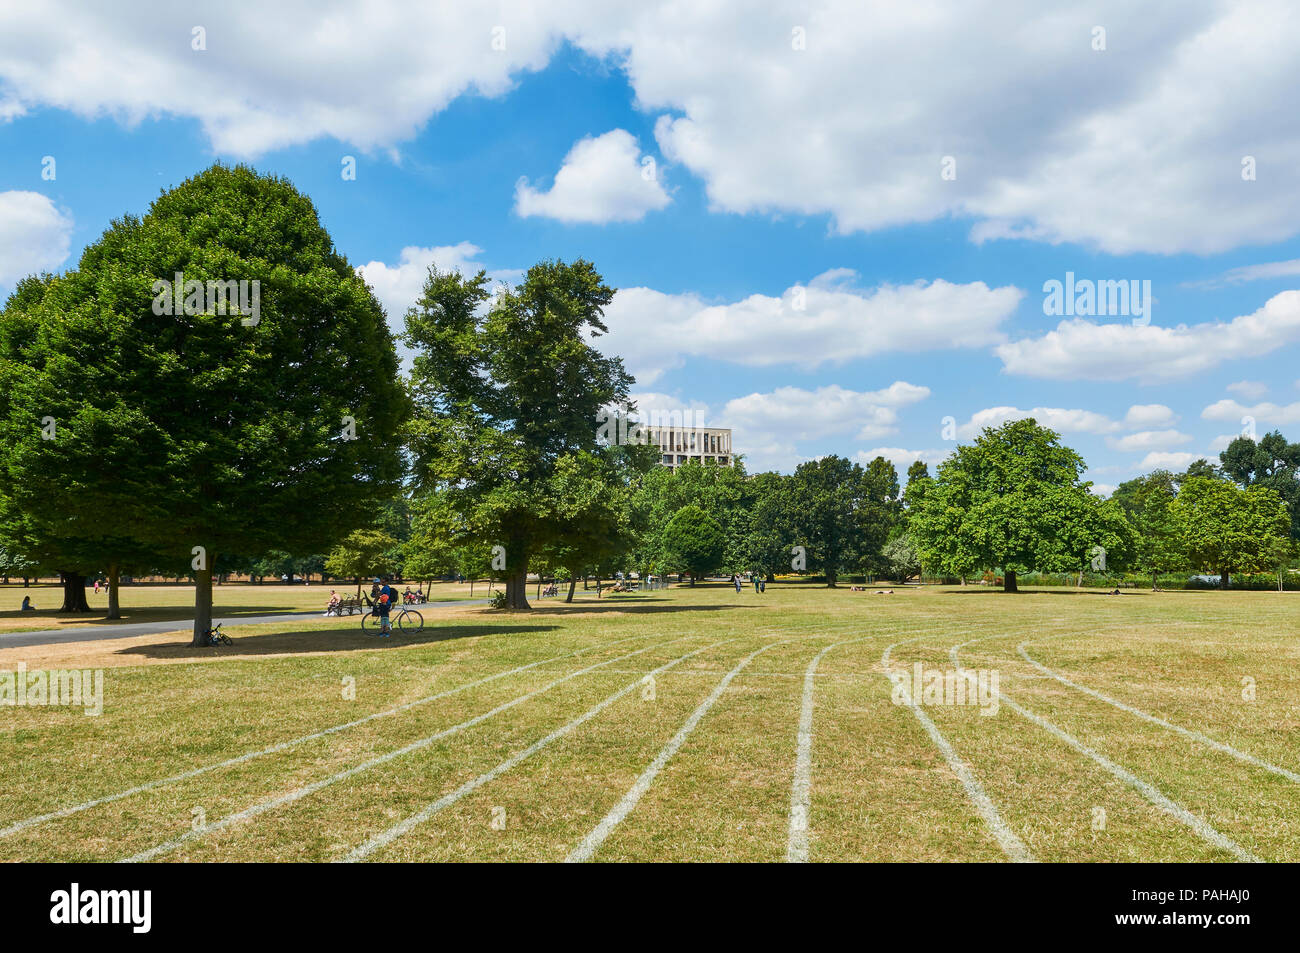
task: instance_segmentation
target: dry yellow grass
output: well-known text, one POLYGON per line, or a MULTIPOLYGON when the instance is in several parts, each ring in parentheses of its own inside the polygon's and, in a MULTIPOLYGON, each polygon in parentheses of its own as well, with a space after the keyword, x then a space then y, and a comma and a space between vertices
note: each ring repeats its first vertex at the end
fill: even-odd
POLYGON ((116 860, 160 849, 157 860, 338 860, 371 842, 373 860, 562 860, 601 822, 725 676, 752 652, 775 642, 737 675, 594 853, 597 860, 783 860, 786 856, 799 713, 807 664, 834 642, 815 675, 808 838, 811 860, 999 860, 1006 856, 945 756, 909 707, 896 705, 880 658, 890 644, 894 666, 951 669, 954 645, 965 667, 996 670, 1005 697, 1056 728, 1056 735, 1003 703, 992 717, 972 706, 926 705, 922 708, 983 789, 999 816, 1036 859, 1050 861, 1300 860, 1300 784, 1054 680, 1017 651, 1075 683, 1285 770, 1300 772, 1300 643, 1296 595, 1269 593, 1103 593, 1050 590, 1009 596, 979 588, 908 590, 885 596, 776 584, 763 596, 712 585, 541 606, 526 616, 470 607, 428 612, 424 634, 377 641, 347 619, 232 629, 234 649, 189 649, 181 634, 0 651, 0 667, 104 667, 104 715, 50 707, 0 708, 0 860, 116 860), (641 678, 688 653, 696 653, 655 677, 652 693, 641 678), (107 798, 101 803, 34 823, 32 819, 107 798), (373 715, 361 724, 298 741, 306 736, 373 715), (220 767, 213 766, 278 745, 277 750, 220 767), (420 822, 389 833, 420 811, 420 822))

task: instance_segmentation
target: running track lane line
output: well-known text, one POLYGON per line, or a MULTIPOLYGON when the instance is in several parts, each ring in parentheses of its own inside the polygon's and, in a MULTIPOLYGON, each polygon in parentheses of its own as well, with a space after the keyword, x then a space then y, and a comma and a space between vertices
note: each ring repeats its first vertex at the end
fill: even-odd
POLYGON ((889 663, 890 654, 896 646, 928 638, 927 635, 894 643, 885 649, 881 662, 886 678, 900 691, 908 706, 944 756, 951 769, 957 776, 1000 847, 1009 859, 1017 863, 1037 862, 1029 849, 1002 817, 996 806, 980 784, 971 769, 901 683, 895 683, 889 663))
POLYGON ((132 787, 126 790, 18 821, 8 827, 0 829, 0 838, 9 836, 36 825, 69 816, 166 785, 190 779, 212 771, 230 767, 285 750, 291 747, 417 707, 499 679, 557 661, 648 636, 637 635, 598 644, 514 668, 472 682, 349 722, 334 726, 233 758, 132 787))
POLYGON ((192 778, 216 770, 237 765, 366 723, 376 719, 400 713, 481 685, 543 665, 646 636, 631 636, 527 664, 474 681, 342 724, 331 727, 233 758, 139 785, 123 791, 22 820, 0 830, 0 839, 45 822, 73 815, 89 809, 163 786, 192 778))
POLYGON ((787 863, 807 863, 809 855, 808 820, 810 810, 811 756, 813 732, 813 710, 815 677, 818 666, 823 657, 833 649, 845 645, 859 643, 879 635, 892 634, 898 630, 887 633, 874 633, 868 636, 834 643, 824 648, 811 660, 804 674, 803 694, 796 746, 796 761, 792 788, 787 853, 787 863))
POLYGON ((371 838, 348 854, 341 862, 353 863, 363 860, 376 851, 391 843, 431 817, 436 813, 501 775, 554 741, 568 734, 603 711, 633 690, 645 680, 661 673, 696 655, 736 640, 728 639, 688 653, 650 672, 611 695, 577 718, 546 736, 483 774, 456 789, 390 828, 371 838))
POLYGON ((685 741, 703 717, 714 705, 737 675, 757 656, 779 645, 788 644, 786 639, 763 647, 747 656, 721 680, 711 693, 695 710, 618 803, 566 858, 566 863, 587 862, 618 824, 632 811, 651 785, 654 779, 685 741))
POLYGON ((1035 639, 1022 642, 1016 647, 1023 658, 1042 672, 1059 682, 1154 724, 1166 728, 1244 762, 1264 769, 1300 785, 1300 774, 1276 765, 1226 744, 1215 740, 1200 732, 1180 726, 1136 708, 1093 689, 1072 681, 1031 657, 1025 649, 1025 645, 1044 640, 1035 639))
POLYGON ((427 747, 437 741, 483 722, 502 712, 542 694, 561 684, 605 666, 648 651, 659 646, 683 640, 692 636, 684 636, 679 638, 649 646, 571 673, 540 688, 497 706, 489 711, 431 735, 283 795, 262 801, 244 810, 189 831, 179 837, 124 859, 125 863, 146 862, 171 851, 189 841, 243 822, 268 811, 299 800, 335 783, 414 751, 427 747))
MULTIPOLYGON (((1000 699, 1028 720, 1042 728, 1080 753, 1090 758, 1113 775, 1138 791, 1151 803, 1193 830, 1202 840, 1232 854, 1242 861, 1256 863, 1264 861, 1234 842, 1199 817, 1168 797, 1155 787, 1072 736, 1048 720, 1030 711, 1003 694, 999 689, 997 693, 1000 699)), ((964 671, 958 660, 959 648, 976 640, 969 640, 951 647, 950 658, 959 675, 964 671)))

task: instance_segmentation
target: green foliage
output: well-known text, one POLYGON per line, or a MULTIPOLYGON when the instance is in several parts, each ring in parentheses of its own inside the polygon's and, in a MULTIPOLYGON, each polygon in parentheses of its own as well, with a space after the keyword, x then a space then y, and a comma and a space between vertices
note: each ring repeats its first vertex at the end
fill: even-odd
POLYGON ((663 558, 665 572, 685 572, 691 575, 692 581, 717 571, 721 566, 726 554, 726 538, 719 523, 698 506, 688 505, 679 510, 668 523, 663 536, 664 553, 663 558))
MULTIPOLYGON (((392 337, 377 301, 321 225, 313 204, 284 179, 217 165, 160 195, 144 218, 125 216, 85 250, 77 269, 57 278, 28 282, 9 300, 0 322, 0 516, 55 557, 85 566, 116 550, 189 563, 193 546, 205 547, 210 567, 219 553, 319 552, 371 518, 372 506, 391 496, 401 471, 396 436, 407 411, 392 337), (158 313, 156 281, 174 281, 179 272, 185 282, 260 281, 260 322, 247 327, 238 312, 158 313), (355 418, 359 440, 344 440, 344 416, 355 418), (55 438, 43 439, 44 418, 55 421, 55 438)), ((200 594, 195 626, 205 626, 209 609, 200 594)))
POLYGON ((1028 418, 985 430, 972 446, 961 446, 939 468, 936 478, 926 485, 909 514, 909 533, 928 571, 965 576, 979 569, 1003 569, 1005 589, 1015 591, 1015 573, 1037 569, 1049 571, 1083 570, 1099 545, 1106 551, 1108 560, 1122 561, 1131 546, 1131 532, 1119 508, 1093 497, 1082 480, 1083 460, 1075 451, 1061 445, 1057 435, 1028 418))
POLYGON ((921 562, 910 540, 905 534, 894 538, 885 544, 882 554, 889 575, 901 583, 921 572, 921 562))
POLYGON ((1257 442, 1246 436, 1240 436, 1233 440, 1220 455, 1222 474, 1243 487, 1263 486, 1274 490, 1287 506, 1291 522, 1289 533, 1292 539, 1300 539, 1300 443, 1288 443, 1279 431, 1274 431, 1267 434, 1257 442))
POLYGON ((1241 488, 1226 480, 1192 477, 1183 483, 1171 509, 1179 524, 1183 546, 1192 565, 1203 571, 1219 573, 1226 584, 1231 572, 1256 572, 1277 567, 1287 559, 1290 519, 1280 495, 1269 487, 1257 485, 1241 488))
POLYGON ((878 457, 867 469, 842 457, 833 455, 799 465, 790 481, 790 511, 797 544, 807 547, 807 569, 824 574, 828 586, 835 586, 838 576, 855 568, 880 566, 880 549, 888 538, 899 511, 897 476, 892 465, 878 457))
POLYGON ((490 302, 485 272, 468 279, 431 269, 420 298, 407 314, 405 342, 416 349, 410 389, 417 411, 410 433, 416 483, 422 493, 441 492, 458 521, 458 538, 505 547, 510 607, 527 608, 524 584, 530 559, 550 547, 579 545, 591 535, 575 514, 574 475, 594 465, 578 455, 606 456, 610 466, 634 468, 638 457, 623 447, 603 448, 597 442, 597 418, 602 407, 626 403, 631 379, 618 358, 606 358, 588 344, 588 337, 604 333, 603 310, 614 294, 589 262, 547 262, 531 267, 519 287, 505 288, 490 302))
POLYGON ((396 539, 380 529, 368 527, 353 531, 327 555, 325 568, 332 575, 341 578, 361 579, 375 576, 394 575, 396 568, 392 561, 392 552, 398 544, 396 539))

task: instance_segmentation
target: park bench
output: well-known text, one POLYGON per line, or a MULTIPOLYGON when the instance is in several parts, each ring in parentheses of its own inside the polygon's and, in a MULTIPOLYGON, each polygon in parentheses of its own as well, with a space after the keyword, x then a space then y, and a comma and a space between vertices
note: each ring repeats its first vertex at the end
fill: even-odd
POLYGON ((349 597, 341 600, 334 609, 333 613, 340 616, 345 614, 350 615, 363 610, 363 605, 360 599, 355 597, 349 597))

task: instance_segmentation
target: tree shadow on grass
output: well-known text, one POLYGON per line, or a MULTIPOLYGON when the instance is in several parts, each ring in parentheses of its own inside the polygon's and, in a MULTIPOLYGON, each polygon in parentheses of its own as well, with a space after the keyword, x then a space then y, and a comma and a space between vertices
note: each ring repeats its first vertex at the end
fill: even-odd
POLYGON ((503 636, 552 631, 559 627, 552 625, 511 624, 504 622, 427 626, 419 633, 405 633, 395 628, 391 637, 382 637, 362 631, 358 625, 342 628, 323 628, 259 634, 253 629, 246 635, 231 629, 234 646, 193 647, 186 641, 125 647, 114 654, 125 656, 133 655, 156 660, 171 660, 227 658, 267 655, 284 655, 362 651, 423 645, 466 638, 499 635, 503 636))

